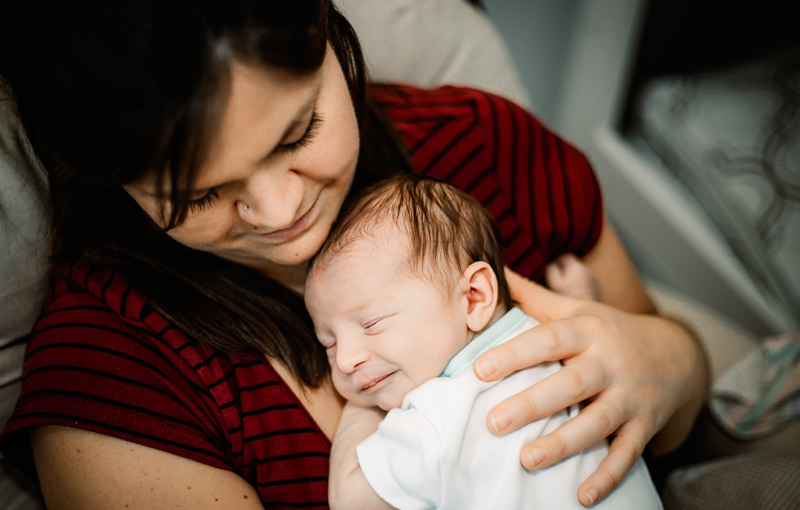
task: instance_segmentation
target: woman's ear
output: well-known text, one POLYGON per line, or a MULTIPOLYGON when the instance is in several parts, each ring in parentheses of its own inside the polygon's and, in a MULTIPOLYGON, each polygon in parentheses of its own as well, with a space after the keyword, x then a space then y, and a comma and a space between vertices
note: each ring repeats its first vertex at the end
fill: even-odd
POLYGON ((474 332, 479 332, 487 326, 495 311, 498 299, 498 284, 496 276, 490 266, 485 262, 480 261, 473 263, 464 270, 461 277, 462 291, 467 303, 467 327, 474 332))

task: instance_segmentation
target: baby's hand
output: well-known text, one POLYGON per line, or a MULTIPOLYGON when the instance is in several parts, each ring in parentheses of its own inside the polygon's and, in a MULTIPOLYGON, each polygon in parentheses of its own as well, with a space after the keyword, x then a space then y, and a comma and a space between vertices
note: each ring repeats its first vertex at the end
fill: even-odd
POLYGON ((567 253, 559 257, 554 261, 547 265, 545 273, 545 280, 548 287, 555 292, 574 298, 599 301, 599 287, 591 269, 573 254, 567 253))

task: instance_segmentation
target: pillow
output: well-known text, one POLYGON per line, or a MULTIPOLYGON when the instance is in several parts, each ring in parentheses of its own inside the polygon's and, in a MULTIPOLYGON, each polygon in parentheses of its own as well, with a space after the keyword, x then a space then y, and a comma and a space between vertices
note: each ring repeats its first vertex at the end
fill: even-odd
POLYGON ((714 72, 688 76, 657 78, 644 88, 634 112, 635 125, 644 139, 696 196, 719 227, 751 276, 770 300, 782 308, 776 311, 790 327, 800 328, 800 188, 800 48, 714 72))
POLYGON ((463 0, 334 0, 337 7, 341 9, 356 31, 362 46, 371 76, 373 81, 408 83, 424 87, 430 87, 441 84, 466 85, 504 96, 529 109, 530 102, 503 39, 485 12, 463 0))
POLYGON ((800 452, 761 452, 739 455, 678 469, 669 475, 662 496, 665 510, 766 510, 796 508, 800 495, 800 452))
MULTIPOLYGON (((18 397, 21 387, 22 363, 27 343, 24 338, 30 333, 41 306, 49 279, 49 226, 47 178, 43 168, 34 154, 19 120, 7 84, 0 78, 0 287, 0 429, 5 426, 18 397)), ((0 508, 25 510, 44 508, 37 486, 15 470, 0 455, 0 508)))

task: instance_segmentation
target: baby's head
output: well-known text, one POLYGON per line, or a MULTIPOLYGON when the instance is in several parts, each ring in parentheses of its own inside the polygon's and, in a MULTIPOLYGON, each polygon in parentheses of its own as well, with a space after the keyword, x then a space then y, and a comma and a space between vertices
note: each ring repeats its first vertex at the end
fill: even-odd
POLYGON ((376 405, 386 410, 400 406, 405 395, 424 382, 439 375, 449 360, 475 336, 513 306, 503 272, 503 261, 498 230, 488 213, 471 197, 447 184, 413 175, 402 175, 370 187, 345 211, 310 268, 305 290, 305 299, 319 339, 327 349, 335 386, 344 397, 362 405, 376 405))

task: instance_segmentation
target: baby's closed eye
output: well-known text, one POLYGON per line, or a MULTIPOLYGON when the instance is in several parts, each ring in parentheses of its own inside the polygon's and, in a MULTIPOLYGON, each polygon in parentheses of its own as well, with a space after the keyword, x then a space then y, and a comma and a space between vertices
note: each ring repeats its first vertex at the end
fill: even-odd
POLYGON ((377 317, 370 319, 363 323, 363 327, 368 334, 375 334, 377 331, 377 326, 387 319, 397 314, 396 312, 394 313, 388 314, 377 317))

